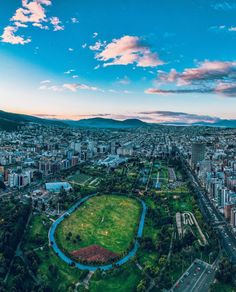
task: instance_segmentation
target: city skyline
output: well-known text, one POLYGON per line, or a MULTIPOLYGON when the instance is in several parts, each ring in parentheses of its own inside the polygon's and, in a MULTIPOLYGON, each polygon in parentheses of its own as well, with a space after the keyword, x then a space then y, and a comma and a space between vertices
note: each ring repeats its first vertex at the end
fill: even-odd
POLYGON ((193 1, 182 1, 177 5, 170 1, 150 1, 146 3, 129 0, 107 5, 107 1, 92 1, 72 2, 44 0, 32 1, 23 0, 12 3, 2 3, 0 27, 1 31, 0 56, 1 60, 0 79, 0 98, 2 110, 45 117, 65 119, 78 119, 99 116, 119 119, 138 118, 150 122, 180 121, 191 122, 203 121, 214 122, 219 118, 230 119, 236 118, 236 61, 235 52, 236 28, 235 17, 236 1, 193 1))

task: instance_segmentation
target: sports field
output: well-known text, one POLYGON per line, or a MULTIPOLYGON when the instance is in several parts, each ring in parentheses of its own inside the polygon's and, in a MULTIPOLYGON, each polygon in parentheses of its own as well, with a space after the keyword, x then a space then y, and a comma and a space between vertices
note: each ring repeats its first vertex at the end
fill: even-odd
POLYGON ((141 205, 137 200, 123 196, 117 195, 99 195, 101 196, 96 196, 89 199, 59 225, 56 232, 56 240, 59 246, 63 248, 66 252, 70 253, 83 247, 86 247, 92 245, 98 245, 115 253, 120 254, 128 249, 133 239, 136 235, 136 233, 139 222, 141 210, 141 205))

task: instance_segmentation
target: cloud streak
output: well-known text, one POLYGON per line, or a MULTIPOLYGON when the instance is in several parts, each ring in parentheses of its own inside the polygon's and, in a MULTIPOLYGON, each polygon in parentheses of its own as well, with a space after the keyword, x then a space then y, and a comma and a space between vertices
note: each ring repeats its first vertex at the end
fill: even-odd
POLYGON ((131 113, 127 114, 109 113, 93 113, 62 116, 64 115, 53 115, 37 114, 36 116, 42 117, 62 119, 66 119, 77 120, 87 118, 99 117, 104 118, 111 118, 119 120, 132 119, 139 119, 149 123, 185 123, 189 124, 202 122, 211 123, 219 122, 221 119, 217 117, 213 117, 208 115, 201 115, 189 113, 182 112, 166 111, 155 110, 153 111, 144 111, 131 113))
POLYGON ((173 94, 202 93, 215 93, 230 97, 236 97, 236 62, 210 61, 206 60, 206 61, 200 63, 194 68, 187 68, 182 71, 184 72, 178 72, 174 69, 172 69, 168 72, 158 71, 158 75, 156 81, 158 88, 148 88, 144 93, 151 94, 173 94), (167 89, 166 88, 167 86, 172 87, 167 89))
POLYGON ((224 1, 220 1, 222 2, 219 2, 212 4, 212 8, 219 11, 228 11, 235 10, 236 8, 236 3, 234 2, 224 1))
POLYGON ((145 111, 139 112, 140 115, 147 116, 151 117, 154 120, 158 120, 164 122, 192 123, 201 122, 207 122, 211 123, 219 121, 219 117, 214 117, 207 115, 190 114, 188 113, 182 112, 164 111, 160 111, 156 110, 158 111, 145 111))

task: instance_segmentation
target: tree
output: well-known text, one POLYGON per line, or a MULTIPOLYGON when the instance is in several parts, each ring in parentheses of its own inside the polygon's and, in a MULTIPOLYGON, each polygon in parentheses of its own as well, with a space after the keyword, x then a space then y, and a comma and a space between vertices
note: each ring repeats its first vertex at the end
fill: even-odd
POLYGON ((53 276, 55 278, 57 278, 58 274, 58 267, 55 265, 49 265, 49 268, 48 268, 50 272, 53 276))
POLYGON ((233 277, 234 274, 236 269, 233 267, 232 262, 231 264, 227 258, 222 258, 222 259, 219 264, 219 270, 217 270, 215 278, 225 283, 232 283, 233 277))
POLYGON ((137 292, 142 292, 146 291, 147 282, 146 279, 142 279, 139 283, 137 287, 137 292))
POLYGON ((6 187, 4 183, 5 182, 0 181, 0 189, 1 189, 5 190, 6 188, 6 187))

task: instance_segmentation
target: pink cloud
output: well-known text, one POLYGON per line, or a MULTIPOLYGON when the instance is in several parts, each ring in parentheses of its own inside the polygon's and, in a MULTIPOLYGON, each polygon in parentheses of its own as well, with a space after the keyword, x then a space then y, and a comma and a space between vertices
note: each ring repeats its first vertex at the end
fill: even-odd
POLYGON ((86 84, 74 83, 65 83, 67 84, 63 84, 63 88, 65 88, 73 92, 75 92, 78 90, 76 89, 87 90, 98 91, 102 91, 102 90, 96 87, 87 85, 86 84))
POLYGON ((17 36, 14 34, 18 31, 18 27, 8 26, 6 28, 5 26, 3 33, 1 37, 2 38, 2 42, 13 44, 19 44, 23 45, 28 43, 32 41, 31 40, 30 38, 26 38, 26 39, 22 36, 17 36))
POLYGON ((217 85, 215 89, 215 92, 221 94, 223 94, 229 97, 236 97, 236 82, 232 83, 228 84, 230 83, 224 83, 222 82, 218 84, 217 85))
POLYGON ((166 94, 171 93, 166 90, 163 90, 155 88, 149 88, 145 90, 145 93, 148 94, 166 94))
POLYGON ((107 42, 101 42, 100 40, 98 41, 93 45, 91 45, 90 44, 89 49, 93 51, 98 51, 107 44, 105 43, 107 42))
POLYGON ((50 21, 54 28, 54 31, 57 31, 64 30, 64 26, 60 24, 62 23, 61 22, 58 17, 52 17, 51 16, 50 21))
POLYGON ((26 23, 26 22, 39 23, 46 20, 45 8, 41 5, 47 5, 45 6, 51 5, 51 1, 42 1, 44 0, 32 1, 22 0, 22 4, 23 8, 18 8, 15 13, 15 15, 10 19, 13 21, 17 21, 21 22, 26 23))
POLYGON ((29 22, 33 26, 42 29, 48 30, 49 26, 44 24, 49 22, 53 25, 54 31, 62 30, 65 28, 61 24, 61 22, 58 17, 54 17, 47 19, 45 6, 49 6, 53 4, 51 0, 21 0, 22 7, 18 8, 10 20, 11 24, 5 28, 2 36, 2 42, 7 42, 13 44, 21 44, 29 43, 31 39, 27 38, 25 41, 24 38, 20 36, 15 36, 15 32, 20 28, 27 28, 29 22))
POLYGON ((122 65, 135 64, 140 67, 154 67, 164 64, 159 58, 157 54, 151 52, 150 48, 143 44, 141 42, 140 38, 135 36, 128 36, 128 35, 118 39, 113 39, 112 42, 105 46, 104 50, 96 54, 94 58, 107 63, 104 63, 104 67, 114 65, 122 65))
POLYGON ((160 83, 166 82, 168 83, 177 82, 177 85, 185 85, 196 81, 213 80, 219 79, 230 76, 230 74, 235 74, 236 66, 236 62, 211 61, 206 60, 206 61, 199 63, 198 67, 194 68, 187 68, 181 73, 176 72, 175 68, 171 70, 170 73, 166 73, 161 71, 158 72, 159 74, 157 81, 160 81, 160 83))
POLYGON ((20 22, 16 22, 13 24, 17 27, 21 27, 25 28, 29 26, 20 22))
POLYGON ((199 63, 197 67, 193 68, 186 68, 181 72, 177 72, 174 68, 168 73, 162 71, 158 71, 158 78, 156 79, 156 83, 158 88, 150 88, 145 91, 145 93, 150 94, 172 94, 183 93, 181 94, 190 93, 215 93, 230 97, 236 97, 236 61, 210 61, 206 60, 206 61, 199 63))

